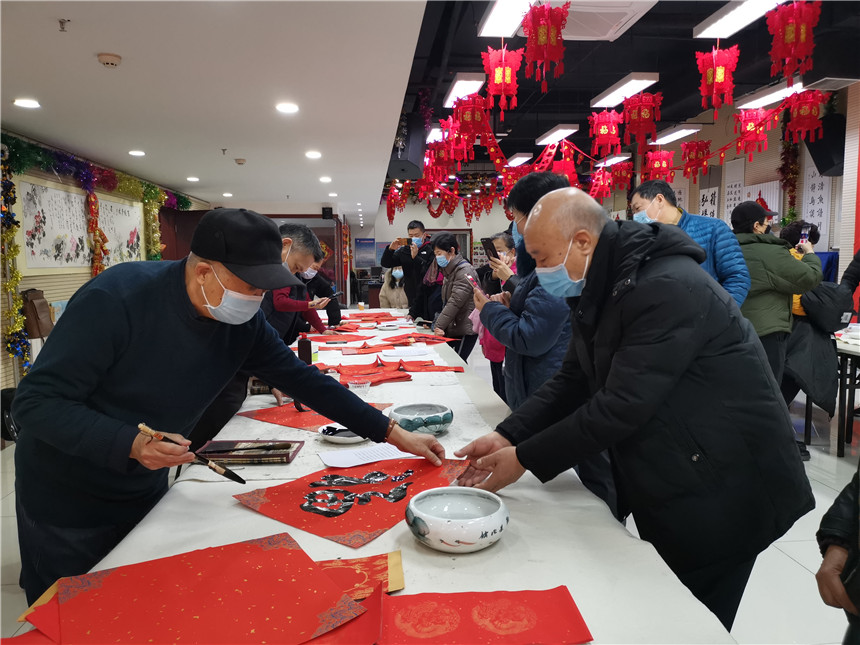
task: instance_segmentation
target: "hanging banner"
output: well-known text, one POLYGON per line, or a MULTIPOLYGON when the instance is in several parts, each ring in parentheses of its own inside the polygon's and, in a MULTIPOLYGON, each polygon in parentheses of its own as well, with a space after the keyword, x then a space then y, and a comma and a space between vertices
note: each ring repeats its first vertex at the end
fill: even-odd
POLYGON ((700 188, 699 195, 699 207, 698 214, 703 216, 710 217, 719 218, 719 187, 711 188, 700 188))
POLYGON ((725 202, 723 218, 729 223, 732 210, 744 200, 744 179, 745 159, 741 158, 725 163, 725 202))
POLYGON ((830 177, 824 177, 820 175, 806 147, 804 146, 803 202, 800 211, 802 219, 818 227, 821 237, 817 245, 817 249, 825 251, 829 249, 829 232, 831 195, 832 181, 830 177))

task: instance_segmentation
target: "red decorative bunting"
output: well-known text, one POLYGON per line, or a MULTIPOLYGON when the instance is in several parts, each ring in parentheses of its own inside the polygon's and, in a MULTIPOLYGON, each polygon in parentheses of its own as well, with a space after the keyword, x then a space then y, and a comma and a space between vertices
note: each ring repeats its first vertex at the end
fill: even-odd
POLYGON ((646 142, 646 135, 650 134, 652 139, 656 139, 656 125, 655 121, 660 120, 660 108, 662 101, 662 93, 659 92, 655 94, 643 93, 624 99, 623 106, 624 123, 626 124, 624 139, 626 144, 631 144, 631 133, 642 150, 646 142))
POLYGON ((700 171, 702 175, 706 175, 708 168, 708 159, 711 155, 710 150, 711 140, 696 141, 681 143, 682 155, 682 160, 684 164, 683 176, 687 178, 692 177, 695 185, 700 171))
POLYGON ((508 51, 504 44, 501 50, 495 50, 489 47, 487 52, 482 53, 482 57, 485 71, 488 75, 488 92, 489 108, 493 107, 494 96, 500 96, 499 105, 501 113, 501 121, 504 121, 504 110, 508 109, 506 98, 510 96, 510 110, 517 107, 517 82, 516 75, 522 63, 523 49, 508 51))
POLYGON ((625 190, 629 190, 633 173, 633 164, 632 160, 627 162, 621 162, 614 164, 611 168, 612 181, 614 189, 625 190))
POLYGON ((702 96, 702 107, 707 110, 709 98, 715 111, 713 118, 717 119, 717 109, 724 104, 732 105, 734 88, 733 75, 737 65, 739 54, 739 47, 735 45, 728 49, 721 49, 713 48, 711 52, 696 52, 697 63, 699 71, 702 75, 700 87, 700 92, 702 96))
POLYGON ((748 153, 749 162, 753 160, 753 152, 767 151, 767 136, 764 129, 770 130, 778 119, 778 108, 773 110, 767 110, 763 108, 744 110, 738 114, 734 114, 735 124, 735 133, 740 135, 736 143, 737 154, 748 153))
POLYGON ((595 113, 588 117, 590 125, 590 134, 593 138, 591 154, 596 157, 604 157, 614 153, 619 155, 621 147, 621 139, 618 125, 623 122, 623 115, 615 111, 604 110, 603 112, 595 113))
POLYGON ((594 171, 592 175, 592 180, 591 187, 588 194, 595 199, 601 199, 610 196, 611 192, 612 177, 610 172, 602 168, 594 171))
POLYGON ((562 37, 562 32, 566 25, 570 2, 566 2, 563 6, 554 8, 548 3, 533 5, 522 21, 523 30, 527 38, 526 51, 526 67, 525 74, 527 78, 532 78, 532 64, 535 70, 535 80, 542 81, 541 90, 545 94, 548 90, 546 81, 550 64, 554 63, 554 75, 557 79, 564 71, 564 47, 562 37))
POLYGON ((821 104, 829 99, 831 93, 824 93, 818 90, 809 90, 789 96, 787 100, 791 118, 786 127, 785 137, 787 141, 792 135, 795 145, 802 139, 806 139, 806 135, 810 134, 810 141, 815 142, 817 131, 819 137, 823 136, 822 124, 820 119, 821 109, 821 104))
POLYGON ((646 168, 643 172, 643 180, 663 179, 672 182, 674 178, 675 173, 672 169, 673 165, 674 151, 668 151, 663 150, 654 152, 648 152, 646 156, 646 168))
POLYGON ((771 76, 776 76, 781 69, 789 87, 793 84, 793 76, 796 72, 802 74, 813 68, 812 55, 814 47, 813 30, 819 21, 821 1, 811 2, 791 2, 777 7, 766 14, 768 30, 773 37, 770 55, 772 61, 771 76))

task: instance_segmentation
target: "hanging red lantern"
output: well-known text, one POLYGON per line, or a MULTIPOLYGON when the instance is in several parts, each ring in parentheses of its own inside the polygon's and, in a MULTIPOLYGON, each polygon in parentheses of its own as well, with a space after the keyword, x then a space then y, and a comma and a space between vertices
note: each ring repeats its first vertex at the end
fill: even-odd
POLYGON ((589 195, 595 199, 602 199, 611 195, 612 185, 612 177, 611 172, 601 168, 594 171, 592 175, 592 180, 589 195))
POLYGON ((614 189, 627 190, 630 188, 633 172, 633 164, 632 160, 627 162, 620 162, 611 166, 612 183, 614 189))
POLYGON ((506 97, 510 97, 510 109, 515 109, 517 105, 517 82, 516 75, 521 65, 523 53, 522 49, 508 51, 504 44, 501 50, 495 50, 489 47, 487 52, 482 53, 482 57, 485 71, 488 75, 488 92, 489 108, 492 109, 494 102, 493 96, 500 96, 499 105, 501 113, 501 121, 504 121, 504 110, 508 108, 506 97))
POLYGON ((614 153, 620 153, 621 139, 618 125, 623 121, 623 115, 615 111, 604 110, 603 112, 595 113, 588 117, 590 125, 590 135, 593 139, 592 144, 592 156, 599 157, 604 157, 614 153))
POLYGON ((768 30, 773 37, 770 55, 772 61, 771 76, 776 76, 781 70, 790 88, 795 73, 803 74, 812 68, 812 55, 814 47, 813 28, 817 25, 820 15, 820 0, 813 2, 791 2, 777 7, 766 14, 768 30))
POLYGON ((454 169, 456 161, 451 157, 448 145, 445 141, 436 141, 427 145, 427 149, 425 155, 424 178, 430 181, 437 182, 445 182, 454 169))
POLYGON ((713 48, 711 52, 696 52, 697 63, 699 71, 702 75, 700 87, 703 109, 708 109, 708 98, 714 110, 714 118, 717 119, 717 109, 724 104, 732 105, 734 87, 733 74, 737 66, 739 55, 739 47, 735 45, 728 49, 721 49, 713 48))
POLYGON ((454 102, 453 118, 459 125, 458 132, 466 141, 470 145, 474 145, 477 138, 485 133, 488 128, 487 107, 488 100, 478 94, 473 94, 467 97, 461 98, 454 102))
POLYGON ((457 164, 457 169, 461 170, 461 162, 465 161, 467 162, 474 159, 474 145, 461 135, 459 122, 455 121, 452 116, 447 119, 439 121, 443 132, 443 143, 447 145, 449 157, 457 164))
POLYGON ((541 90, 545 94, 548 90, 546 80, 551 62, 554 63, 554 77, 559 78, 564 71, 564 48, 562 36, 562 32, 566 25, 570 2, 566 2, 563 6, 553 8, 548 2, 543 4, 537 4, 531 7, 524 17, 522 23, 523 31, 527 38, 526 49, 526 78, 532 78, 532 65, 534 65, 536 81, 542 81, 541 90))
POLYGON ((684 165, 683 175, 687 178, 692 177, 695 185, 700 171, 703 176, 707 174, 710 151, 711 140, 695 141, 681 143, 682 155, 682 161, 684 165))
POLYGON ((653 141, 656 137, 656 121, 660 119, 660 106, 662 102, 662 93, 659 92, 655 94, 641 93, 624 99, 623 104, 624 123, 626 123, 624 139, 626 144, 631 144, 631 133, 634 137, 643 150, 646 143, 646 135, 650 134, 653 141))
POLYGON ((744 110, 738 114, 734 114, 735 122, 735 133, 740 135, 736 144, 737 154, 748 154, 749 161, 752 161, 753 153, 767 151, 767 136, 765 129, 770 130, 772 125, 778 120, 778 109, 768 110, 761 108, 744 110))
POLYGON ((788 97, 788 106, 790 111, 791 119, 786 126, 785 139, 788 140, 792 134, 796 145, 801 139, 805 139, 807 134, 810 134, 810 143, 815 141, 817 132, 819 137, 823 136, 823 130, 820 118, 821 110, 821 104, 827 101, 830 97, 830 93, 824 93, 818 90, 808 90, 788 97))
MULTIPOLYGON (((646 168, 642 174, 647 176, 648 180, 662 179, 671 182, 673 181, 675 173, 672 169, 673 165, 674 151, 661 150, 654 152, 648 152, 646 156, 646 168)), ((643 181, 647 178, 643 176, 643 181)))

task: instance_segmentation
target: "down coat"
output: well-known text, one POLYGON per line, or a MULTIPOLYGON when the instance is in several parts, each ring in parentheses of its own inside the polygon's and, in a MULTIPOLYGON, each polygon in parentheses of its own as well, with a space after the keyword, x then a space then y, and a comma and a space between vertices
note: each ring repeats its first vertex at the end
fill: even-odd
POLYGON ((473 287, 466 276, 470 275, 478 283, 478 276, 472 265, 461 256, 457 254, 442 271, 444 278, 441 291, 443 306, 434 326, 444 330, 446 337, 457 338, 475 334, 469 316, 474 308, 473 287))
POLYGON ((708 565, 741 563, 751 559, 787 531, 797 519, 814 507, 814 499, 796 446, 789 414, 755 331, 741 314, 733 298, 701 269, 704 251, 677 227, 608 221, 599 237, 582 297, 567 299, 572 312, 572 339, 560 371, 496 428, 515 445, 519 462, 545 482, 592 454, 609 448, 621 507, 633 512, 641 537, 651 542, 675 573, 691 572, 708 565))

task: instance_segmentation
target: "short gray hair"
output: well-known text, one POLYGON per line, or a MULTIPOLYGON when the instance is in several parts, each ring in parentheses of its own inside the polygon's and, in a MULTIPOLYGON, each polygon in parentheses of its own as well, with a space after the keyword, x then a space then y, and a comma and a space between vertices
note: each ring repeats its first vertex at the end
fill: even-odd
POLYGON ((298 252, 313 256, 316 261, 320 261, 324 256, 319 240, 313 231, 307 226, 302 224, 284 223, 279 226, 279 231, 282 238, 290 238, 293 244, 293 248, 298 252))

